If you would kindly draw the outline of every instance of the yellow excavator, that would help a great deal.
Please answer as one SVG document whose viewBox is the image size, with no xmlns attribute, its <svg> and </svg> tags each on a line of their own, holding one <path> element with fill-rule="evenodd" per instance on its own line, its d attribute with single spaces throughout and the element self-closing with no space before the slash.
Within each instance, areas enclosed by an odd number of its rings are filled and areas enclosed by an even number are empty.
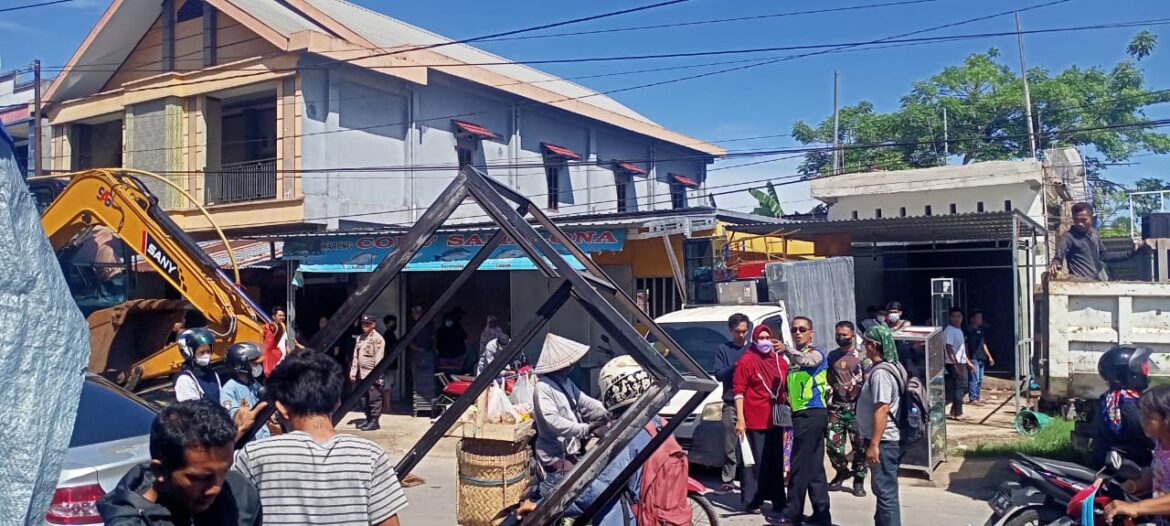
<svg viewBox="0 0 1170 526">
<path fill-rule="evenodd" d="M 99 169 L 58 176 L 29 179 L 30 190 L 42 206 L 42 224 L 61 265 L 78 306 L 87 317 L 91 333 L 91 356 L 88 369 L 132 390 L 146 381 L 165 378 L 178 371 L 183 362 L 176 345 L 169 341 L 176 323 L 183 322 L 189 309 L 197 310 L 207 321 L 207 326 L 217 337 L 214 360 L 222 359 L 225 348 L 237 341 L 261 342 L 269 319 L 239 286 L 238 267 L 232 280 L 160 207 L 157 199 L 138 178 L 152 178 L 174 187 L 170 181 L 151 173 L 125 169 Z M 164 280 L 186 300 L 135 298 L 133 269 L 126 248 L 140 256 Z M 225 246 L 231 246 L 216 227 Z"/>
</svg>

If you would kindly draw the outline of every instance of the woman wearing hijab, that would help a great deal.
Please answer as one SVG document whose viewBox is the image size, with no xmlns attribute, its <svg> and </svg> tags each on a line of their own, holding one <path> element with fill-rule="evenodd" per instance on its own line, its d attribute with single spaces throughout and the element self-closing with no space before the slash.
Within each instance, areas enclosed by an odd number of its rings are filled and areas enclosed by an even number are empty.
<svg viewBox="0 0 1170 526">
<path fill-rule="evenodd" d="M 858 396 L 856 413 L 859 431 L 866 442 L 866 461 L 872 467 L 871 488 L 877 502 L 875 517 L 875 526 L 900 526 L 900 515 L 897 477 L 901 456 L 900 434 L 897 425 L 901 394 L 900 385 L 906 385 L 909 377 L 899 361 L 898 353 L 891 330 L 884 326 L 873 326 L 863 334 L 863 343 L 866 354 L 873 364 Z"/>
<path fill-rule="evenodd" d="M 756 463 L 743 469 L 742 498 L 744 510 L 750 514 L 758 514 L 765 501 L 771 501 L 773 511 L 783 510 L 787 502 L 783 477 L 784 430 L 780 425 L 791 425 L 777 422 L 776 406 L 787 406 L 785 381 L 788 371 L 788 364 L 774 348 L 773 336 L 769 327 L 760 324 L 753 332 L 752 343 L 736 364 L 733 383 L 737 419 L 736 434 L 745 440 Z"/>
</svg>

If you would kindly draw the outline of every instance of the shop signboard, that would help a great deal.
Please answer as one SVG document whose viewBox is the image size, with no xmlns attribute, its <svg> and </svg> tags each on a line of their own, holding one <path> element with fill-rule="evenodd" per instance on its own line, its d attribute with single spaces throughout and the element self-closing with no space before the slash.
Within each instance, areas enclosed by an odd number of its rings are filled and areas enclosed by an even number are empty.
<svg viewBox="0 0 1170 526">
<path fill-rule="evenodd" d="M 286 239 L 282 258 L 299 261 L 299 270 L 303 272 L 372 272 L 381 261 L 397 249 L 404 234 L 389 234 L 328 235 L 316 237 Z M 456 271 L 462 269 L 492 235 L 490 231 L 474 230 L 462 232 L 451 232 L 434 235 L 406 267 L 404 271 Z M 626 237 L 626 229 L 591 229 L 565 232 L 577 246 L 587 253 L 622 250 Z M 535 265 L 515 243 L 508 239 L 496 249 L 479 270 L 536 270 Z M 553 245 L 575 268 L 582 269 L 581 263 L 570 256 L 557 239 L 551 239 Z"/>
</svg>

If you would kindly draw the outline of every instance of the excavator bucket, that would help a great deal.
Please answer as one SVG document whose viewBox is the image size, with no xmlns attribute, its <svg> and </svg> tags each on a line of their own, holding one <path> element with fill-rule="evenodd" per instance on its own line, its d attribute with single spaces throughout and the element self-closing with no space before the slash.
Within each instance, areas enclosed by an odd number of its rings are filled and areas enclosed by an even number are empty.
<svg viewBox="0 0 1170 526">
<path fill-rule="evenodd" d="M 90 372 L 102 375 L 132 390 L 139 379 L 148 379 L 171 374 L 177 371 L 182 362 L 176 347 L 167 343 L 173 324 L 184 321 L 188 307 L 187 302 L 180 300 L 141 299 L 128 301 L 111 308 L 96 311 L 89 315 L 88 320 L 91 333 L 91 354 L 88 368 Z"/>
</svg>

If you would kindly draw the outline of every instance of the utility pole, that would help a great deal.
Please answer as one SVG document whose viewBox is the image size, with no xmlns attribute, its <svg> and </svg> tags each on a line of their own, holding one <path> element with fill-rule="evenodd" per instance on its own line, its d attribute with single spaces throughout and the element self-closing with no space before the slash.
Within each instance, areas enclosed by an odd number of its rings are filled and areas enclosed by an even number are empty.
<svg viewBox="0 0 1170 526">
<path fill-rule="evenodd" d="M 1034 160 L 1037 156 L 1035 135 L 1032 118 L 1032 108 L 1028 83 L 1024 49 L 1019 12 L 1015 12 L 1015 18 L 1020 60 L 1021 77 L 1023 82 L 1023 88 L 1028 138 L 1031 156 Z"/>
<path fill-rule="evenodd" d="M 944 137 L 943 149 L 944 153 L 943 165 L 949 164 L 949 142 L 948 125 L 947 110 L 945 106 L 942 109 L 942 122 Z"/>
<path fill-rule="evenodd" d="M 835 70 L 834 75 L 834 108 L 833 155 L 833 166 L 832 173 L 835 175 L 841 173 L 841 166 L 843 162 L 840 149 L 839 130 L 839 71 Z"/>
<path fill-rule="evenodd" d="M 34 175 L 39 176 L 43 175 L 43 164 L 42 160 L 43 156 L 43 133 L 41 128 L 42 118 L 42 94 L 41 61 L 38 59 L 33 61 L 34 85 L 34 100 L 33 123 L 30 130 L 33 132 L 34 162 Z"/>
</svg>

